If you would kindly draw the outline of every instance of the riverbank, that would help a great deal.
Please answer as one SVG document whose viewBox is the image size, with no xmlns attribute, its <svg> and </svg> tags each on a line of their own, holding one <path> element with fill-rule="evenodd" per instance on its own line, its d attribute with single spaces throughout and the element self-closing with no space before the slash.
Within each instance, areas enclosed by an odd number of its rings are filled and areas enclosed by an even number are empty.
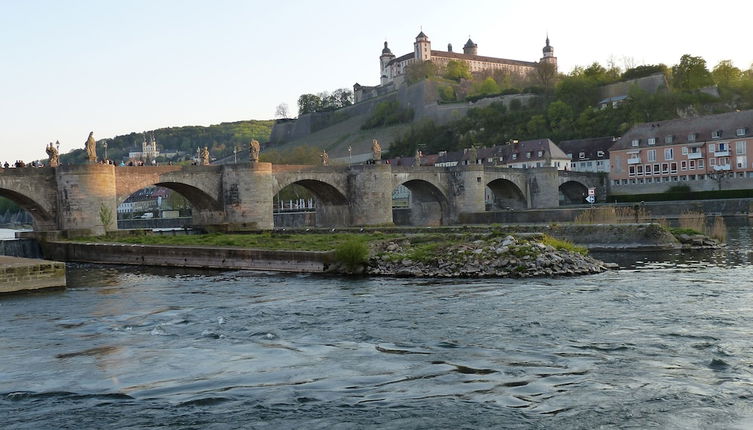
<svg viewBox="0 0 753 430">
<path fill-rule="evenodd" d="M 9 293 L 30 290 L 58 287 L 64 287 L 66 283 L 65 264 L 60 262 L 35 259 L 23 258 L 4 256 L 0 256 L 0 293 Z"/>
<path fill-rule="evenodd" d="M 109 238 L 94 238 L 84 241 L 44 241 L 42 245 L 45 257 L 61 261 L 112 264 L 223 269 L 242 269 L 316 273 L 364 274 L 384 276 L 450 277 L 511 277 L 564 276 L 602 272 L 609 266 L 588 256 L 586 249 L 540 233 L 521 232 L 510 234 L 498 229 L 485 231 L 441 232 L 426 230 L 421 232 L 385 233 L 381 232 L 284 234 L 267 232 L 247 235 L 185 235 L 179 236 L 119 235 Z"/>
</svg>

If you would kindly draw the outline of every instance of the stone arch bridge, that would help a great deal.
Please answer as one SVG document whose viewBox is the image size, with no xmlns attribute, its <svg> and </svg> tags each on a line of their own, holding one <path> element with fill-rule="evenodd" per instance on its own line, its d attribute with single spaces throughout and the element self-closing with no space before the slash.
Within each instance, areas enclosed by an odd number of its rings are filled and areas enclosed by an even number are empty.
<svg viewBox="0 0 753 430">
<path fill-rule="evenodd" d="M 553 168 L 519 169 L 489 167 L 478 165 L 451 167 L 402 167 L 385 164 L 346 166 L 296 166 L 265 163 L 199 166 L 152 166 L 124 167 L 96 164 L 62 166 L 55 168 L 28 168 L 0 169 L 0 195 L 13 201 L 32 215 L 35 231 L 63 231 L 69 234 L 100 234 L 109 229 L 116 229 L 115 215 L 117 206 L 135 192 L 149 186 L 162 186 L 180 193 L 191 203 L 193 210 L 193 225 L 198 227 L 219 226 L 227 230 L 273 229 L 273 198 L 282 189 L 294 183 L 310 190 L 317 200 L 317 224 L 323 226 L 366 226 L 392 223 L 392 191 L 401 184 L 411 190 L 412 209 L 411 220 L 418 225 L 453 224 L 464 214 L 488 210 L 485 195 L 492 194 L 494 203 L 491 208 L 547 208 L 559 206 L 561 197 L 581 203 L 588 187 L 595 187 L 602 194 L 606 194 L 607 180 L 598 174 L 557 171 Z"/>
</svg>

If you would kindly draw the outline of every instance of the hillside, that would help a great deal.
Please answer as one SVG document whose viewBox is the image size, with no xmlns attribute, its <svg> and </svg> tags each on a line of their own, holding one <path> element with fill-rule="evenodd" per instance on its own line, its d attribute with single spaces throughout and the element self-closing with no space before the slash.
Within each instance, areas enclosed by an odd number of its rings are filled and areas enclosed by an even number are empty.
<svg viewBox="0 0 753 430">
<path fill-rule="evenodd" d="M 195 155 L 198 148 L 208 146 L 211 156 L 216 157 L 231 155 L 235 146 L 245 148 L 253 138 L 263 143 L 268 141 L 274 124 L 274 120 L 247 120 L 243 121 L 228 122 L 207 126 L 187 126 L 163 128 L 147 132 L 154 135 L 159 149 L 163 153 L 178 152 L 181 159 Z M 144 136 L 143 132 L 133 132 L 125 135 L 97 140 L 97 153 L 100 158 L 104 158 L 104 144 L 107 143 L 107 154 L 109 159 L 119 161 L 127 158 L 130 151 L 140 151 Z M 67 154 L 61 155 L 61 162 L 66 163 L 80 163 L 85 161 L 85 152 L 83 148 L 74 150 Z"/>
</svg>

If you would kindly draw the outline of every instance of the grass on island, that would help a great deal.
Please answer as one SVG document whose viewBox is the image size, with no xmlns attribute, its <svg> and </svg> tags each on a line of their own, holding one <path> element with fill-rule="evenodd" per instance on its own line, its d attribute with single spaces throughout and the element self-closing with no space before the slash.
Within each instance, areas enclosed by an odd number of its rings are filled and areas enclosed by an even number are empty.
<svg viewBox="0 0 753 430">
<path fill-rule="evenodd" d="M 192 235 L 178 235 L 174 236 L 160 235 L 146 235 L 119 237 L 89 237 L 80 240 L 90 242 L 122 243 L 148 245 L 195 246 L 226 247 L 236 247 L 256 249 L 307 251 L 332 251 L 342 244 L 354 240 L 354 235 L 349 233 L 313 234 L 282 234 L 266 232 L 258 234 L 227 234 L 219 233 Z M 370 233 L 358 235 L 358 240 L 366 243 L 377 240 L 385 240 L 399 236 L 394 234 Z"/>
</svg>

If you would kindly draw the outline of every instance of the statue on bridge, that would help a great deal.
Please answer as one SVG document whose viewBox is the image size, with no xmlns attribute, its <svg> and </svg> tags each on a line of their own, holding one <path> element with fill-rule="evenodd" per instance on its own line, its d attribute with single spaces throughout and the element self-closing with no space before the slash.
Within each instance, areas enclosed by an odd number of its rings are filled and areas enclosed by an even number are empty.
<svg viewBox="0 0 753 430">
<path fill-rule="evenodd" d="M 421 165 L 421 163 L 422 151 L 421 151 L 417 149 L 415 155 L 415 160 L 414 167 L 420 167 Z"/>
<path fill-rule="evenodd" d="M 249 154 L 250 162 L 255 163 L 259 161 L 260 149 L 260 145 L 258 141 L 254 139 L 250 142 L 249 147 Z"/>
<path fill-rule="evenodd" d="M 91 163 L 96 163 L 97 159 L 96 150 L 96 142 L 93 136 L 93 130 L 89 135 L 85 143 L 85 147 L 87 154 L 87 160 Z"/>
<path fill-rule="evenodd" d="M 321 161 L 321 163 L 323 166 L 327 166 L 329 162 L 329 157 L 325 150 L 322 150 L 322 154 L 320 155 Z"/>
<path fill-rule="evenodd" d="M 59 167 L 59 152 L 51 141 L 46 148 L 46 152 L 48 156 L 48 163 L 50 167 Z M 59 141 L 58 144 L 59 146 Z"/>
<path fill-rule="evenodd" d="M 378 161 L 381 160 L 381 154 L 382 150 L 380 145 L 376 139 L 373 139 L 372 142 L 372 147 L 371 147 L 373 158 L 374 161 Z"/>
<path fill-rule="evenodd" d="M 201 159 L 200 164 L 203 165 L 209 165 L 210 163 L 210 157 L 208 149 L 206 146 L 201 149 L 200 158 Z"/>
</svg>

